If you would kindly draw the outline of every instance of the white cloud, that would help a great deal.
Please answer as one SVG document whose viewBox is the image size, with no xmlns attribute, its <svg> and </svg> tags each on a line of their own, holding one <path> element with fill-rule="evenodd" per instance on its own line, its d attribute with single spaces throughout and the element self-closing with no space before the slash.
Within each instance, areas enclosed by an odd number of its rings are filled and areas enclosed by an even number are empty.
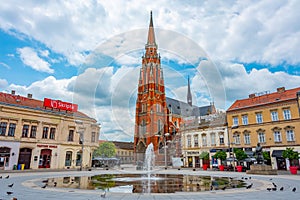
<svg viewBox="0 0 300 200">
<path fill-rule="evenodd" d="M 225 60 L 239 60 L 245 62 L 259 62 L 277 65 L 284 61 L 288 64 L 300 63 L 300 59 L 296 52 L 300 52 L 299 37 L 300 27 L 298 21 L 299 17 L 300 4 L 295 0 L 275 2 L 271 0 L 252 2 L 246 1 L 214 2 L 216 1 L 191 2 L 177 1 L 171 3 L 167 0 L 149 4 L 145 1 L 80 1 L 75 4 L 70 1 L 64 1 L 60 2 L 52 1 L 40 3 L 29 1 L 21 5 L 19 1 L 11 1 L 3 2 L 0 11 L 0 27 L 7 31 L 13 29 L 32 38 L 41 42 L 54 51 L 65 55 L 71 64 L 78 64 L 84 61 L 87 51 L 91 51 L 101 43 L 118 34 L 142 28 L 147 29 L 149 21 L 149 11 L 153 10 L 154 25 L 156 30 L 161 29 L 172 31 L 182 34 L 194 41 L 212 56 Z M 163 36 L 156 37 L 160 46 L 164 41 Z M 140 39 L 144 44 L 147 36 L 143 35 Z M 174 45 L 178 45 L 173 37 Z"/>
<path fill-rule="evenodd" d="M 20 55 L 20 57 L 23 63 L 28 66 L 37 71 L 50 73 L 54 73 L 54 70 L 50 68 L 50 64 L 44 60 L 40 58 L 36 51 L 34 49 L 27 47 L 23 47 L 25 48 L 18 48 L 17 51 Z"/>
<path fill-rule="evenodd" d="M 3 79 L 0 78 L 0 90 L 1 90 L 7 87 L 8 83 L 7 80 Z"/>
</svg>

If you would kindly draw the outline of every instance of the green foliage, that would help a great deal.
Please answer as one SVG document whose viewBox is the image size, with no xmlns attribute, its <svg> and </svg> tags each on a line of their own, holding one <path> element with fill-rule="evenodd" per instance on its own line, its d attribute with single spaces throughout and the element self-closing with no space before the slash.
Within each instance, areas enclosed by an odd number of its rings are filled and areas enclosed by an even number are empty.
<svg viewBox="0 0 300 200">
<path fill-rule="evenodd" d="M 294 148 L 285 148 L 287 149 L 283 151 L 282 156 L 284 158 L 289 159 L 290 163 L 291 166 L 295 166 L 292 164 L 295 164 L 291 161 L 299 159 L 299 153 L 296 151 L 294 151 Z"/>
<path fill-rule="evenodd" d="M 205 151 L 203 152 L 199 155 L 199 158 L 205 160 L 209 160 L 209 153 Z"/>
<path fill-rule="evenodd" d="M 96 157 L 106 157 L 111 158 L 109 157 L 114 157 L 116 153 L 116 149 L 115 145 L 111 142 L 105 142 L 101 143 L 97 149 L 93 152 L 93 156 Z"/>
<path fill-rule="evenodd" d="M 245 160 L 243 159 L 247 158 L 247 155 L 243 150 L 235 148 L 234 150 L 235 156 L 238 161 Z"/>
<path fill-rule="evenodd" d="M 226 152 L 222 151 L 219 151 L 215 153 L 214 158 L 219 159 L 222 161 L 224 161 L 227 157 L 227 156 Z"/>
<path fill-rule="evenodd" d="M 264 160 L 270 160 L 271 158 L 269 152 L 263 151 L 262 154 Z"/>
</svg>

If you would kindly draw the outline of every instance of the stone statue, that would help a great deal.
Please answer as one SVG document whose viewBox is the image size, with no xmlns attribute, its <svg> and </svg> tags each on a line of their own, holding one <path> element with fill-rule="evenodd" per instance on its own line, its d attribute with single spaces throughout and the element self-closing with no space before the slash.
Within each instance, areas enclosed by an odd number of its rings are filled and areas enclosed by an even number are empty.
<svg viewBox="0 0 300 200">
<path fill-rule="evenodd" d="M 256 150 L 255 152 L 257 164 L 263 164 L 264 162 L 264 160 L 262 154 L 262 146 L 261 148 L 260 143 L 257 143 Z"/>
</svg>

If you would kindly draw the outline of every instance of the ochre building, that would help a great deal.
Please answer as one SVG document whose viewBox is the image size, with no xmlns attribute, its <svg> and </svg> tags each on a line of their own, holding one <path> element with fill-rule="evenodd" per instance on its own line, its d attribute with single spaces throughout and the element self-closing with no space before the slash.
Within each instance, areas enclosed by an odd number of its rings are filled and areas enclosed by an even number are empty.
<svg viewBox="0 0 300 200">
<path fill-rule="evenodd" d="M 277 91 L 272 93 L 266 92 L 258 94 L 250 94 L 248 98 L 235 101 L 227 111 L 227 117 L 230 140 L 234 147 L 246 149 L 254 151 L 258 143 L 263 147 L 263 151 L 269 152 L 271 159 L 271 163 L 274 169 L 288 169 L 289 165 L 288 161 L 282 157 L 282 152 L 288 147 L 293 147 L 296 151 L 300 152 L 300 117 L 299 112 L 300 88 L 296 88 L 287 90 L 283 87 L 277 89 Z"/>
<path fill-rule="evenodd" d="M 15 169 L 29 169 L 48 168 L 52 169 L 77 168 L 85 168 L 91 166 L 93 150 L 98 147 L 98 142 L 100 127 L 96 120 L 77 110 L 78 105 L 58 100 L 54 100 L 45 98 L 44 101 L 33 99 L 31 93 L 26 97 L 15 94 L 15 90 L 10 94 L 0 92 L 0 169 L 8 170 Z"/>
</svg>

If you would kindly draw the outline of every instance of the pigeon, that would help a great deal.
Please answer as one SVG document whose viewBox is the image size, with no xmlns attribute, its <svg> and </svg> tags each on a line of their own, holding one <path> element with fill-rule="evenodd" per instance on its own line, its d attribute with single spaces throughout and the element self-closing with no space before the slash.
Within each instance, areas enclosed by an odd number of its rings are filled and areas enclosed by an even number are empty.
<svg viewBox="0 0 300 200">
<path fill-rule="evenodd" d="M 40 188 L 44 188 L 43 189 L 47 187 L 47 184 L 46 184 Z"/>
<path fill-rule="evenodd" d="M 272 183 L 274 187 L 276 187 L 278 186 L 273 182 Z"/>
<path fill-rule="evenodd" d="M 243 179 L 247 180 L 249 178 L 246 177 Z"/>
<path fill-rule="evenodd" d="M 278 189 L 275 187 L 271 189 L 274 191 L 276 191 Z"/>
<path fill-rule="evenodd" d="M 224 190 L 226 189 L 226 186 L 225 185 L 224 187 L 220 189 Z"/>
<path fill-rule="evenodd" d="M 13 192 L 8 191 L 6 192 L 8 196 L 9 195 L 13 194 Z"/>
<path fill-rule="evenodd" d="M 267 188 L 268 191 L 270 192 L 272 189 L 271 188 Z"/>
<path fill-rule="evenodd" d="M 0 176 L 0 179 L 2 179 L 2 176 Z"/>
<path fill-rule="evenodd" d="M 9 178 L 9 175 L 8 175 L 4 178 L 7 179 Z"/>
<path fill-rule="evenodd" d="M 296 187 L 295 186 L 292 190 L 294 193 L 296 191 Z"/>
<path fill-rule="evenodd" d="M 136 190 L 135 186 L 132 190 L 132 192 L 133 194 Z"/>
<path fill-rule="evenodd" d="M 104 192 L 100 194 L 100 196 L 101 198 L 105 198 L 106 196 L 106 191 L 104 191 Z"/>
<path fill-rule="evenodd" d="M 249 184 L 251 185 L 246 186 L 246 189 L 250 189 L 253 185 L 253 183 Z"/>
<path fill-rule="evenodd" d="M 248 178 L 251 179 L 251 177 Z"/>
<path fill-rule="evenodd" d="M 283 191 L 284 189 L 284 187 L 282 187 L 281 186 L 280 191 Z"/>
<path fill-rule="evenodd" d="M 9 185 L 7 186 L 9 187 L 13 187 L 14 183 L 13 183 Z"/>
<path fill-rule="evenodd" d="M 58 186 L 57 185 L 57 182 L 54 182 L 54 187 Z"/>
</svg>

